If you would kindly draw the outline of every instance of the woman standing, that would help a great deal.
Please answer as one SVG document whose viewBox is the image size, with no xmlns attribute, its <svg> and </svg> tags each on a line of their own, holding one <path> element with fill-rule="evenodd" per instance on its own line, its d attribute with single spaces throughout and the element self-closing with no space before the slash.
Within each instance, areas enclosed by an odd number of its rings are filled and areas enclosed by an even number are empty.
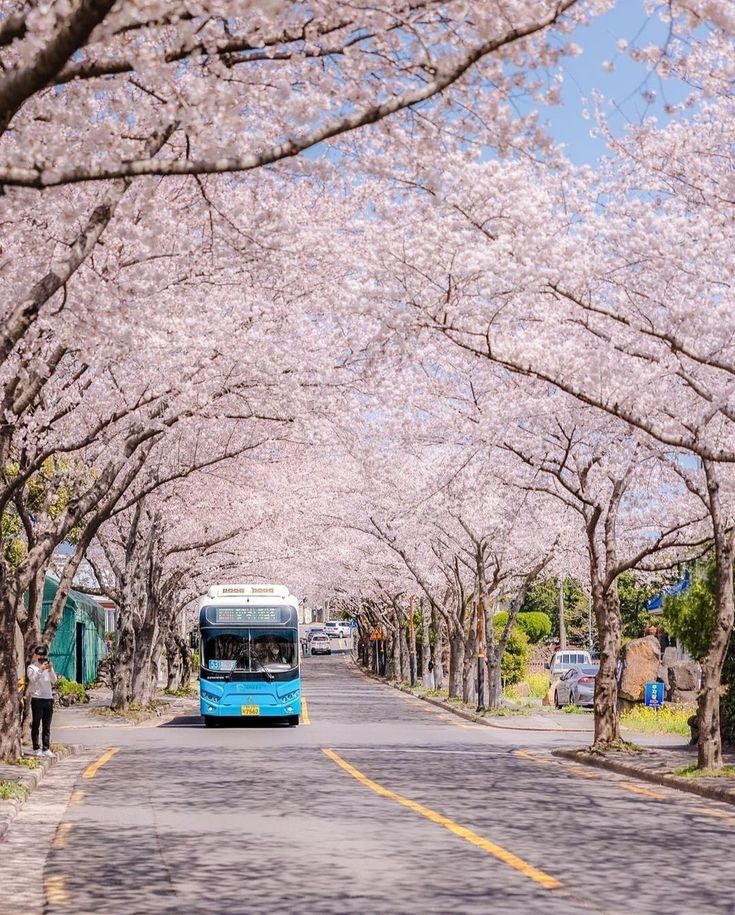
<svg viewBox="0 0 735 915">
<path fill-rule="evenodd" d="M 51 722 L 53 714 L 53 706 L 52 685 L 57 681 L 57 675 L 48 656 L 48 650 L 46 646 L 38 645 L 34 651 L 34 659 L 27 668 L 27 674 L 32 714 L 31 733 L 34 755 L 39 756 L 53 756 L 50 746 L 50 740 Z M 39 744 L 39 726 L 41 726 L 42 748 Z"/>
</svg>

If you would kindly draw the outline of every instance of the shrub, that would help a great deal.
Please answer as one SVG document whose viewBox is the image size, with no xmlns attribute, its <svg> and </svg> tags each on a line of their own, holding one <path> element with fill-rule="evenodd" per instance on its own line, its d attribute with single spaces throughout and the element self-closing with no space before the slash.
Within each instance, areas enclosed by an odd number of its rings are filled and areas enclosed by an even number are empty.
<svg viewBox="0 0 735 915">
<path fill-rule="evenodd" d="M 59 696 L 59 701 L 61 705 L 69 705 L 77 703 L 84 703 L 89 702 L 89 697 L 87 691 L 83 685 L 59 675 L 56 683 L 55 688 Z"/>
<path fill-rule="evenodd" d="M 540 610 L 517 614 L 515 625 L 523 631 L 531 644 L 535 644 L 550 636 L 552 628 L 552 622 L 549 616 Z M 492 617 L 497 638 L 501 635 L 508 621 L 508 614 L 505 610 Z"/>
<path fill-rule="evenodd" d="M 504 685 L 513 685 L 524 679 L 530 654 L 530 648 L 528 638 L 523 630 L 515 625 L 512 630 L 504 653 L 501 660 L 501 677 Z"/>
</svg>

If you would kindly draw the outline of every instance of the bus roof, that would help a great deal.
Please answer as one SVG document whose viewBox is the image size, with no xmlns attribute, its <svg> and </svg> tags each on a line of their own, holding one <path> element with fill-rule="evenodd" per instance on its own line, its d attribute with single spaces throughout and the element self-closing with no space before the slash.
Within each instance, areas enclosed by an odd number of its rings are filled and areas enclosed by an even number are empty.
<svg viewBox="0 0 735 915">
<path fill-rule="evenodd" d="M 268 584 L 218 584 L 210 586 L 207 595 L 210 598 L 244 596 L 253 596 L 270 597 L 284 599 L 289 597 L 289 592 L 287 587 L 282 585 Z"/>
</svg>

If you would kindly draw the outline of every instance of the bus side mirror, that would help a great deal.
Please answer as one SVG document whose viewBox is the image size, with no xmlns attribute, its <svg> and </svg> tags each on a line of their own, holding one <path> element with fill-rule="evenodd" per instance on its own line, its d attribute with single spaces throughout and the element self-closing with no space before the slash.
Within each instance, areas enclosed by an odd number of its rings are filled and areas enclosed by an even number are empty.
<svg viewBox="0 0 735 915">
<path fill-rule="evenodd" d="M 544 665 L 544 667 L 546 670 L 550 670 L 551 664 L 550 666 L 550 662 L 546 662 Z"/>
<path fill-rule="evenodd" d="M 191 631 L 189 638 L 189 642 L 190 648 L 194 649 L 198 648 L 199 644 L 199 639 L 197 631 Z"/>
</svg>

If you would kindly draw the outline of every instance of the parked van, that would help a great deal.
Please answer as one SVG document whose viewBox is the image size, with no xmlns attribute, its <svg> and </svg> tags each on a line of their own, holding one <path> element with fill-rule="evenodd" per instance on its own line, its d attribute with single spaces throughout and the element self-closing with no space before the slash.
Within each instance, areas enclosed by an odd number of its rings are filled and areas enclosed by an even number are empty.
<svg viewBox="0 0 735 915">
<path fill-rule="evenodd" d="M 555 652 L 548 667 L 550 672 L 550 678 L 553 680 L 559 678 L 565 673 L 573 667 L 583 665 L 591 665 L 593 662 L 589 651 L 578 649 L 566 649 Z"/>
</svg>

